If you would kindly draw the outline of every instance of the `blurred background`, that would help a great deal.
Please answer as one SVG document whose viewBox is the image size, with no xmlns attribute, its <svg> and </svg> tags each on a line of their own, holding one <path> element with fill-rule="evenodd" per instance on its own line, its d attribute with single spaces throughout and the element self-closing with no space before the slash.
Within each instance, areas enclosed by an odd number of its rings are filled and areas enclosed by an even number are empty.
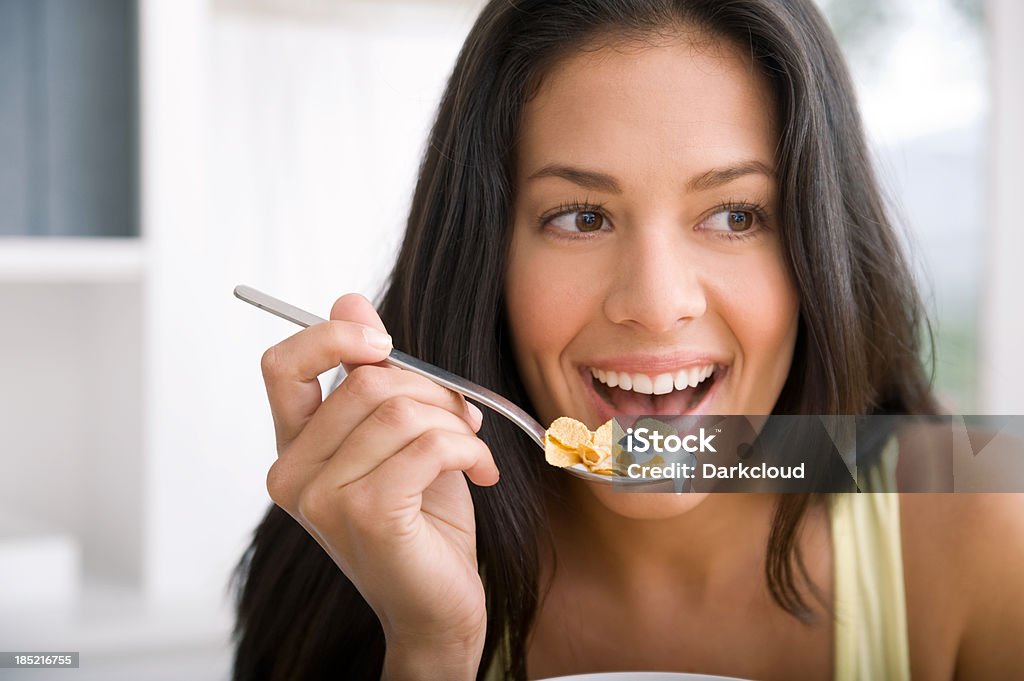
<svg viewBox="0 0 1024 681">
<path fill-rule="evenodd" d="M 460 44 L 482 3 L 469 0 L 0 0 L 0 651 L 81 651 L 81 670 L 49 673 L 59 679 L 227 679 L 230 663 L 228 576 L 269 502 L 263 483 L 276 451 L 258 363 L 264 349 L 297 329 L 233 299 L 233 285 L 246 282 L 322 315 L 343 291 L 376 296 L 394 257 L 429 123 Z M 1015 207 L 1024 175 L 1024 74 L 1024 4 L 1013 0 L 820 0 L 848 55 L 881 179 L 910 246 L 936 334 L 936 385 L 951 410 L 962 413 L 1024 414 L 1024 318 L 1018 292 L 1024 289 L 1024 232 Z M 0 669 L 0 680 L 29 674 Z"/>
</svg>

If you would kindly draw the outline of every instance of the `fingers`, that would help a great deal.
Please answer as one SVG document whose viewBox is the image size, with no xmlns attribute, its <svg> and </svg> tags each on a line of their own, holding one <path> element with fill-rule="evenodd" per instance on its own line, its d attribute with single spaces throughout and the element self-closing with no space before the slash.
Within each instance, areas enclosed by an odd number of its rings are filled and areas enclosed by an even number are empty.
<svg viewBox="0 0 1024 681">
<path fill-rule="evenodd" d="M 423 377 L 393 367 L 361 366 L 353 370 L 336 390 L 330 394 L 283 456 L 298 463 L 313 464 L 322 462 L 332 457 L 342 442 L 348 438 L 359 425 L 374 415 L 371 425 L 400 432 L 410 429 L 424 429 L 424 413 L 419 407 L 435 407 L 446 411 L 464 421 L 472 432 L 479 430 L 482 419 L 479 409 L 471 405 L 459 395 Z"/>
<path fill-rule="evenodd" d="M 330 315 L 331 320 L 343 320 L 357 323 L 386 333 L 386 329 L 375 309 L 367 299 L 361 295 L 353 293 L 342 296 L 334 303 Z M 356 364 L 344 362 L 345 371 L 349 373 Z"/>
<path fill-rule="evenodd" d="M 314 524 L 338 521 L 330 515 L 340 509 L 345 497 L 371 495 L 382 508 L 406 507 L 412 497 L 422 494 L 441 473 L 447 471 L 464 471 L 475 484 L 487 486 L 497 483 L 499 474 L 489 448 L 470 429 L 463 419 L 442 408 L 402 398 L 386 402 L 379 410 L 382 415 L 366 418 L 326 463 L 309 466 L 286 457 L 275 462 L 268 474 L 267 486 L 271 497 L 282 508 Z M 400 416 L 403 427 L 392 427 L 392 419 Z M 319 517 L 309 517 L 310 512 L 319 513 Z M 363 515 L 371 509 L 360 509 Z"/>
<path fill-rule="evenodd" d="M 397 453 L 383 462 L 369 474 L 354 484 L 359 485 L 371 485 L 378 489 L 391 491 L 395 499 L 407 499 L 419 497 L 441 473 L 448 471 L 464 471 L 471 481 L 480 486 L 489 486 L 498 483 L 499 472 L 488 446 L 473 434 L 436 430 L 431 430 L 422 434 Z"/>
<path fill-rule="evenodd" d="M 308 328 L 273 346 L 264 353 L 261 365 L 273 416 L 279 449 L 295 438 L 321 403 L 321 389 L 317 376 L 345 362 L 358 364 L 379 362 L 386 358 L 391 348 L 390 337 L 378 329 L 354 322 L 332 320 Z"/>
<path fill-rule="evenodd" d="M 376 519 L 372 524 L 379 525 L 413 506 L 415 514 L 419 513 L 423 493 L 442 474 L 449 471 L 464 471 L 473 483 L 483 486 L 494 485 L 500 477 L 489 448 L 476 435 L 439 430 L 429 430 L 421 434 L 402 449 L 388 457 L 368 474 L 343 486 L 338 486 L 335 479 L 325 471 L 313 480 L 287 505 L 274 499 L 300 521 L 316 527 L 334 527 L 361 517 L 364 523 L 369 519 Z"/>
<path fill-rule="evenodd" d="M 318 474 L 330 480 L 330 484 L 338 488 L 345 486 L 367 475 L 381 464 L 414 442 L 426 432 L 462 434 L 477 439 L 464 419 L 441 407 L 421 403 L 404 396 L 398 396 L 383 403 L 366 419 L 355 428 L 329 460 L 323 465 Z"/>
</svg>

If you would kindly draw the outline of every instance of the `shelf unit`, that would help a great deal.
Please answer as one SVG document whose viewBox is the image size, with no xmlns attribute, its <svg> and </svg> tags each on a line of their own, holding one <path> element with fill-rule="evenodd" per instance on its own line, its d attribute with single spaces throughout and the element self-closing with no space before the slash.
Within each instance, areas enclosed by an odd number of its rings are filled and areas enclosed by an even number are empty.
<svg viewBox="0 0 1024 681">
<path fill-rule="evenodd" d="M 11 285 L 22 284 L 128 282 L 140 282 L 144 269 L 143 243 L 140 238 L 32 237 L 0 237 L 0 284 Z"/>
</svg>

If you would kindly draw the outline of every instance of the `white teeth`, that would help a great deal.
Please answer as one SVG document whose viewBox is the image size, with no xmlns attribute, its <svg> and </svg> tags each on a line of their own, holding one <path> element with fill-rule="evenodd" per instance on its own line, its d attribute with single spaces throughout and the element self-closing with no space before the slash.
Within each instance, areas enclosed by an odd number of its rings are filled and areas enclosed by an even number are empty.
<svg viewBox="0 0 1024 681">
<path fill-rule="evenodd" d="M 679 370 L 674 376 L 674 388 L 677 390 L 683 390 L 689 387 L 688 378 L 688 370 Z"/>
<path fill-rule="evenodd" d="M 655 377 L 653 384 L 653 394 L 659 395 L 668 393 L 673 391 L 674 387 L 673 375 L 669 374 L 660 374 Z"/>
<path fill-rule="evenodd" d="M 652 378 L 645 374 L 636 374 L 632 376 L 632 391 L 644 394 L 654 394 L 654 387 Z"/>
<path fill-rule="evenodd" d="M 666 394 L 673 390 L 682 390 L 696 387 L 714 373 L 715 365 L 711 364 L 679 370 L 673 373 L 666 373 L 654 375 L 620 372 L 608 370 L 590 369 L 591 373 L 595 379 L 610 387 L 617 387 L 624 390 L 630 390 L 643 394 L 652 394 L 657 395 Z"/>
</svg>

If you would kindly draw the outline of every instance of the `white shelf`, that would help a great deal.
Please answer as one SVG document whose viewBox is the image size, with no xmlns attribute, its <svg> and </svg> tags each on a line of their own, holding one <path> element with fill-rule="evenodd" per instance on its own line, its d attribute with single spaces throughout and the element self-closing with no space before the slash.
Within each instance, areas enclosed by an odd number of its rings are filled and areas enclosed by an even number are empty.
<svg viewBox="0 0 1024 681">
<path fill-rule="evenodd" d="M 63 532 L 32 535 L 0 536 L 0 601 L 5 609 L 22 606 L 43 607 L 60 605 L 74 600 L 78 595 L 81 561 L 79 543 L 72 535 Z"/>
<path fill-rule="evenodd" d="M 0 239 L 0 283 L 120 282 L 140 280 L 144 261 L 142 243 L 139 238 L 4 237 Z"/>
<path fill-rule="evenodd" d="M 85 580 L 75 598 L 62 604 L 39 602 L 29 605 L 0 603 L 0 639 L 13 650 L 75 650 L 89 656 L 91 662 L 101 659 L 133 656 L 145 658 L 160 651 L 219 651 L 220 657 L 231 651 L 230 635 L 234 623 L 230 602 L 192 601 L 160 605 L 150 604 L 138 588 Z"/>
</svg>

